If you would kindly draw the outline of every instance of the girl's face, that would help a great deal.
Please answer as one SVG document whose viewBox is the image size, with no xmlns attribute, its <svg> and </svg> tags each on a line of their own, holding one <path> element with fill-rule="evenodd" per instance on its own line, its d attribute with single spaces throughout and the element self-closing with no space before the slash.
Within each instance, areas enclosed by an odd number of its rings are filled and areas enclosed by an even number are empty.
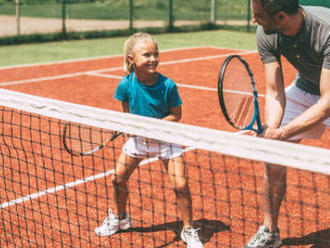
<svg viewBox="0 0 330 248">
<path fill-rule="evenodd" d="M 128 58 L 132 60 L 134 66 L 134 70 L 138 75 L 142 75 L 153 74 L 155 73 L 159 63 L 159 55 L 158 48 L 154 41 L 150 39 L 145 39 L 137 41 L 133 48 L 133 55 Z"/>
</svg>

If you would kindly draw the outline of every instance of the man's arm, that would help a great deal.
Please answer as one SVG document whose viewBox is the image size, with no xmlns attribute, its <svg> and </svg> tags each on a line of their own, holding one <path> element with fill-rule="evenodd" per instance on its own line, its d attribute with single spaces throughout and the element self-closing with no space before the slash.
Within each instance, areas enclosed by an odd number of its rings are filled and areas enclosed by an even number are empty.
<svg viewBox="0 0 330 248">
<path fill-rule="evenodd" d="M 278 133 L 278 128 L 281 123 L 284 111 L 286 102 L 285 97 L 285 92 L 283 76 L 281 67 L 278 62 L 268 63 L 264 64 L 266 84 L 266 93 L 265 116 L 265 122 L 264 131 L 262 136 L 266 138 L 277 139 L 279 134 Z"/>
<path fill-rule="evenodd" d="M 282 139 L 286 139 L 291 137 L 297 134 L 302 132 L 316 124 L 321 122 L 330 117 L 330 70 L 323 68 L 321 72 L 320 87 L 320 91 L 321 95 L 319 101 L 304 112 L 290 123 L 280 128 L 280 132 Z"/>
</svg>

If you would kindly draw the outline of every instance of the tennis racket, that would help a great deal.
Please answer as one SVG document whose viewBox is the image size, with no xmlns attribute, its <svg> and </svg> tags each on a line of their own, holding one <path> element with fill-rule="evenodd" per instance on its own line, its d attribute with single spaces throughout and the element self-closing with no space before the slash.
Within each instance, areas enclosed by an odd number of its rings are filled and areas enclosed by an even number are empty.
<svg viewBox="0 0 330 248">
<path fill-rule="evenodd" d="M 232 55 L 227 57 L 220 70 L 218 78 L 218 98 L 221 109 L 226 119 L 230 125 L 239 130 L 252 130 L 259 134 L 263 132 L 260 116 L 257 91 L 254 76 L 247 62 L 243 58 L 238 55 Z"/>
<path fill-rule="evenodd" d="M 77 123 L 67 122 L 64 127 L 63 132 L 63 143 L 65 150 L 69 153 L 74 156 L 82 156 L 89 155 L 101 149 L 122 134 L 121 132 L 117 132 L 89 126 Z"/>
</svg>

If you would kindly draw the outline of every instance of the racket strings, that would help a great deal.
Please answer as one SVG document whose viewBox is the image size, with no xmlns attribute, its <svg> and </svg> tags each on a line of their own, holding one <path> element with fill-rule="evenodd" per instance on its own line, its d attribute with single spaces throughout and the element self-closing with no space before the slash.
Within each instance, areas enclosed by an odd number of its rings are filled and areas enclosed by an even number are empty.
<svg viewBox="0 0 330 248">
<path fill-rule="evenodd" d="M 256 87 L 253 74 L 247 62 L 243 58 L 238 55 L 231 55 L 226 58 L 220 70 L 218 80 L 218 97 L 221 109 L 228 123 L 235 128 L 243 130 L 248 129 L 259 133 L 262 132 Z"/>
<path fill-rule="evenodd" d="M 95 150 L 96 148 L 104 146 L 112 137 L 113 133 L 109 131 L 105 130 L 82 125 L 74 124 L 70 123 L 65 127 L 66 129 L 65 141 L 68 149 L 74 153 L 84 153 Z"/>
<path fill-rule="evenodd" d="M 254 113 L 254 102 L 253 87 L 251 83 L 251 79 L 247 69 L 243 64 L 238 58 L 232 58 L 226 66 L 222 83 L 222 91 L 225 107 L 230 120 L 234 126 L 240 129 L 243 129 L 249 125 L 253 121 Z"/>
<path fill-rule="evenodd" d="M 241 100 L 233 119 L 234 119 L 234 122 L 238 124 L 239 127 L 244 127 L 248 125 L 252 118 L 251 115 L 251 107 L 253 103 L 253 97 L 248 96 L 244 96 Z"/>
</svg>

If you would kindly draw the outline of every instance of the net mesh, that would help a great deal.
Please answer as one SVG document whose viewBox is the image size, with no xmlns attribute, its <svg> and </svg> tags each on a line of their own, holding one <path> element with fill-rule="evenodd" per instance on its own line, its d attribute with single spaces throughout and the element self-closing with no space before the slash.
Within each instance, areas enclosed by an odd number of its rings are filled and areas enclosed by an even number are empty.
<svg viewBox="0 0 330 248">
<path fill-rule="evenodd" d="M 315 247 L 330 247 L 330 214 L 329 177 L 330 171 L 329 150 L 300 145 L 291 144 L 192 126 L 136 116 L 32 96 L 0 89 L 0 135 L 0 216 L 1 220 L 0 247 L 186 247 L 179 237 L 183 224 L 179 214 L 177 201 L 163 165 L 159 159 L 150 157 L 142 161 L 138 169 L 134 171 L 128 182 L 129 194 L 127 210 L 133 221 L 132 229 L 114 234 L 110 237 L 98 237 L 93 230 L 103 222 L 108 210 L 115 207 L 111 192 L 112 184 L 110 178 L 114 171 L 115 165 L 127 136 L 121 135 L 102 149 L 88 156 L 73 156 L 64 150 L 62 139 L 63 129 L 67 122 L 80 123 L 86 126 L 113 130 L 154 139 L 181 144 L 184 150 L 183 159 L 187 172 L 192 201 L 194 225 L 200 228 L 199 233 L 205 247 L 242 247 L 254 233 L 263 220 L 262 201 L 263 162 L 277 163 L 288 167 L 287 192 L 281 208 L 279 223 L 284 246 L 304 247 L 308 245 Z"/>
</svg>

